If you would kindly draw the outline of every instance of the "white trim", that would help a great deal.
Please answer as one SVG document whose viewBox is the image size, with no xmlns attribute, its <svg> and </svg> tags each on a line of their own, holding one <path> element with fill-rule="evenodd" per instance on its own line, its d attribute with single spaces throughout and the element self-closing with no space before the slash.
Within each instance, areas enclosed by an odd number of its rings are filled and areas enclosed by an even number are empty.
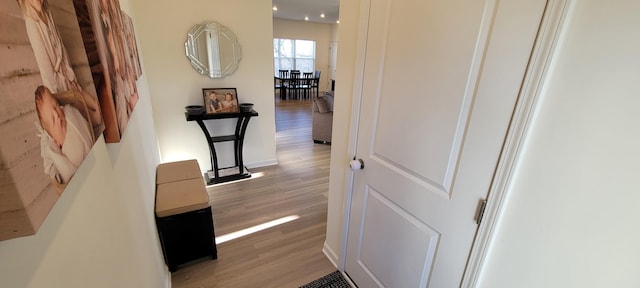
<svg viewBox="0 0 640 288">
<path fill-rule="evenodd" d="M 333 266 L 337 268 L 339 259 L 338 256 L 333 249 L 332 250 L 326 241 L 325 240 L 322 251 L 329 260 L 333 265 Z"/>
<path fill-rule="evenodd" d="M 166 277 L 165 278 L 165 286 L 163 287 L 170 288 L 172 287 L 172 279 L 171 275 L 172 275 L 168 268 L 168 266 L 164 265 L 164 273 Z"/>
<path fill-rule="evenodd" d="M 347 155 L 357 155 L 357 139 L 361 105 L 364 76 L 367 34 L 369 23 L 369 12 L 371 0 L 362 0 L 360 4 L 358 36 L 355 55 L 354 76 L 352 94 L 351 117 L 350 122 Z M 341 237 L 341 249 L 337 267 L 341 271 L 345 272 L 349 220 L 353 187 L 353 171 L 350 169 L 346 169 L 343 203 L 343 207 Z"/>
<path fill-rule="evenodd" d="M 550 72 L 553 61 L 570 12 L 572 7 L 573 0 L 549 0 L 547 5 L 530 60 L 527 74 L 524 79 L 519 97 L 500 158 L 492 186 L 489 192 L 484 218 L 478 230 L 472 249 L 465 273 L 463 277 L 461 287 L 474 287 L 478 285 L 484 264 L 487 260 L 487 256 L 495 237 L 509 194 L 511 180 L 517 169 L 517 163 L 526 141 L 528 133 L 535 117 L 539 102 Z"/>
<path fill-rule="evenodd" d="M 348 283 L 352 288 L 358 288 L 348 275 L 343 271 L 340 271 L 343 276 L 343 277 Z"/>
<path fill-rule="evenodd" d="M 253 168 L 264 167 L 269 166 L 278 165 L 278 161 L 275 159 L 270 159 L 262 161 L 247 163 L 245 163 L 245 166 L 250 169 Z"/>
</svg>

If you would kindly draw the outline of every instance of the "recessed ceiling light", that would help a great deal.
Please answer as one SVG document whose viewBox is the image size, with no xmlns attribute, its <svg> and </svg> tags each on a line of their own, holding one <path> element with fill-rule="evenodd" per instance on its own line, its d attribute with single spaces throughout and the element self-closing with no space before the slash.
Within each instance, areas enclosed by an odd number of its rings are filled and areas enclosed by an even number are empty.
<svg viewBox="0 0 640 288">
<path fill-rule="evenodd" d="M 335 22 L 338 24 L 341 22 L 338 20 Z"/>
<path fill-rule="evenodd" d="M 323 13 L 321 14 L 320 15 L 321 18 L 325 18 L 325 14 Z"/>
<path fill-rule="evenodd" d="M 275 6 L 273 6 L 272 10 L 275 11 L 277 11 L 279 9 Z"/>
<path fill-rule="evenodd" d="M 308 15 L 307 17 L 306 15 L 304 19 L 306 20 L 304 21 L 306 21 L 310 20 L 309 19 Z"/>
</svg>

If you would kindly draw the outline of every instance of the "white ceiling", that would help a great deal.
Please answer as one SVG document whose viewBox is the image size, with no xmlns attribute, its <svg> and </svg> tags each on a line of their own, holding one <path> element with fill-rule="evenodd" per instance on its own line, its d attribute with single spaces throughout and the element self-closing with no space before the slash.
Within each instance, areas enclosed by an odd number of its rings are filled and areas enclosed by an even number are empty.
<svg viewBox="0 0 640 288">
<path fill-rule="evenodd" d="M 308 17 L 310 22 L 335 23 L 339 18 L 339 0 L 272 0 L 272 4 L 278 8 L 278 10 L 273 12 L 273 17 L 278 18 L 294 20 L 305 21 L 305 16 Z M 321 12 L 325 14 L 325 18 L 320 17 Z"/>
</svg>

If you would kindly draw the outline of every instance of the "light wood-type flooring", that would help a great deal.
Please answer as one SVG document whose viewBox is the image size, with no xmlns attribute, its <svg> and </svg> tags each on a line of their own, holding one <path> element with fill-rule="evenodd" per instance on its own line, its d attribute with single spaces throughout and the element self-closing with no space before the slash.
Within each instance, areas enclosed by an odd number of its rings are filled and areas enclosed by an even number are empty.
<svg viewBox="0 0 640 288">
<path fill-rule="evenodd" d="M 208 191 L 210 196 L 214 220 L 215 233 L 217 237 L 288 216 L 297 215 L 298 219 L 217 245 L 218 259 L 205 258 L 179 267 L 172 275 L 172 287 L 241 287 L 245 288 L 260 287 L 297 287 L 336 270 L 321 250 L 325 239 L 330 151 L 330 145 L 314 144 L 311 138 L 311 110 L 309 101 L 281 101 L 276 99 L 276 133 L 278 165 L 251 169 L 251 173 L 264 175 L 249 180 L 209 187 Z"/>
</svg>

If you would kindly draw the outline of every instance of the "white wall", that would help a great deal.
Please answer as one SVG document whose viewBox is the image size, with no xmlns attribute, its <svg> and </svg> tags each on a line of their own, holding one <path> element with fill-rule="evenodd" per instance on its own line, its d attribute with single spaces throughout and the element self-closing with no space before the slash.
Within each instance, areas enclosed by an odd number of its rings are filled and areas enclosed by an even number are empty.
<svg viewBox="0 0 640 288">
<path fill-rule="evenodd" d="M 121 143 L 107 145 L 101 136 L 54 207 L 36 235 L 8 240 L 0 242 L 0 279 L 3 287 L 170 287 L 170 276 L 164 265 L 153 218 L 155 170 L 159 157 L 146 78 L 148 69 L 138 82 L 140 99 L 133 114 Z M 133 19 L 135 28 L 139 23 L 129 5 L 130 0 L 121 0 L 122 9 Z M 144 66 L 144 52 L 140 58 Z"/>
<path fill-rule="evenodd" d="M 331 27 L 331 37 L 330 41 L 333 42 L 337 42 L 339 38 L 338 39 L 339 33 L 339 24 L 332 24 Z M 346 22 L 349 23 L 350 21 Z"/>
<path fill-rule="evenodd" d="M 638 206 L 640 202 L 640 167 L 639 98 L 640 84 L 640 16 L 640 2 L 620 0 L 609 1 L 577 0 L 567 30 L 544 94 L 514 179 L 496 237 L 493 241 L 482 275 L 479 287 L 640 287 L 640 280 L 638 276 L 640 253 L 640 210 Z"/>
<path fill-rule="evenodd" d="M 310 40 L 316 41 L 316 70 L 321 70 L 321 76 L 319 90 L 324 91 L 330 90 L 329 81 L 329 55 L 330 41 L 337 41 L 335 33 L 337 25 L 333 24 L 279 19 L 273 18 L 273 38 L 297 39 Z"/>
<path fill-rule="evenodd" d="M 187 159 L 197 159 L 202 171 L 211 169 L 208 146 L 203 134 L 196 122 L 186 122 L 184 114 L 186 105 L 203 105 L 202 88 L 237 88 L 239 101 L 254 103 L 254 108 L 260 115 L 250 121 L 246 134 L 244 145 L 244 155 L 245 165 L 251 167 L 275 164 L 275 125 L 273 77 L 272 32 L 272 11 L 270 2 L 246 0 L 232 1 L 213 0 L 163 1 L 138 0 L 133 2 L 138 19 L 137 33 L 147 65 L 148 78 L 156 128 L 163 162 Z M 185 55 L 184 43 L 188 32 L 193 26 L 208 20 L 217 22 L 229 28 L 237 37 L 241 47 L 243 56 L 238 69 L 232 75 L 222 79 L 211 79 L 196 72 L 191 66 Z M 231 142 L 216 144 L 220 167 L 233 166 L 233 146 Z M 232 133 L 235 126 L 235 120 L 210 121 L 213 129 L 223 134 Z"/>
</svg>

